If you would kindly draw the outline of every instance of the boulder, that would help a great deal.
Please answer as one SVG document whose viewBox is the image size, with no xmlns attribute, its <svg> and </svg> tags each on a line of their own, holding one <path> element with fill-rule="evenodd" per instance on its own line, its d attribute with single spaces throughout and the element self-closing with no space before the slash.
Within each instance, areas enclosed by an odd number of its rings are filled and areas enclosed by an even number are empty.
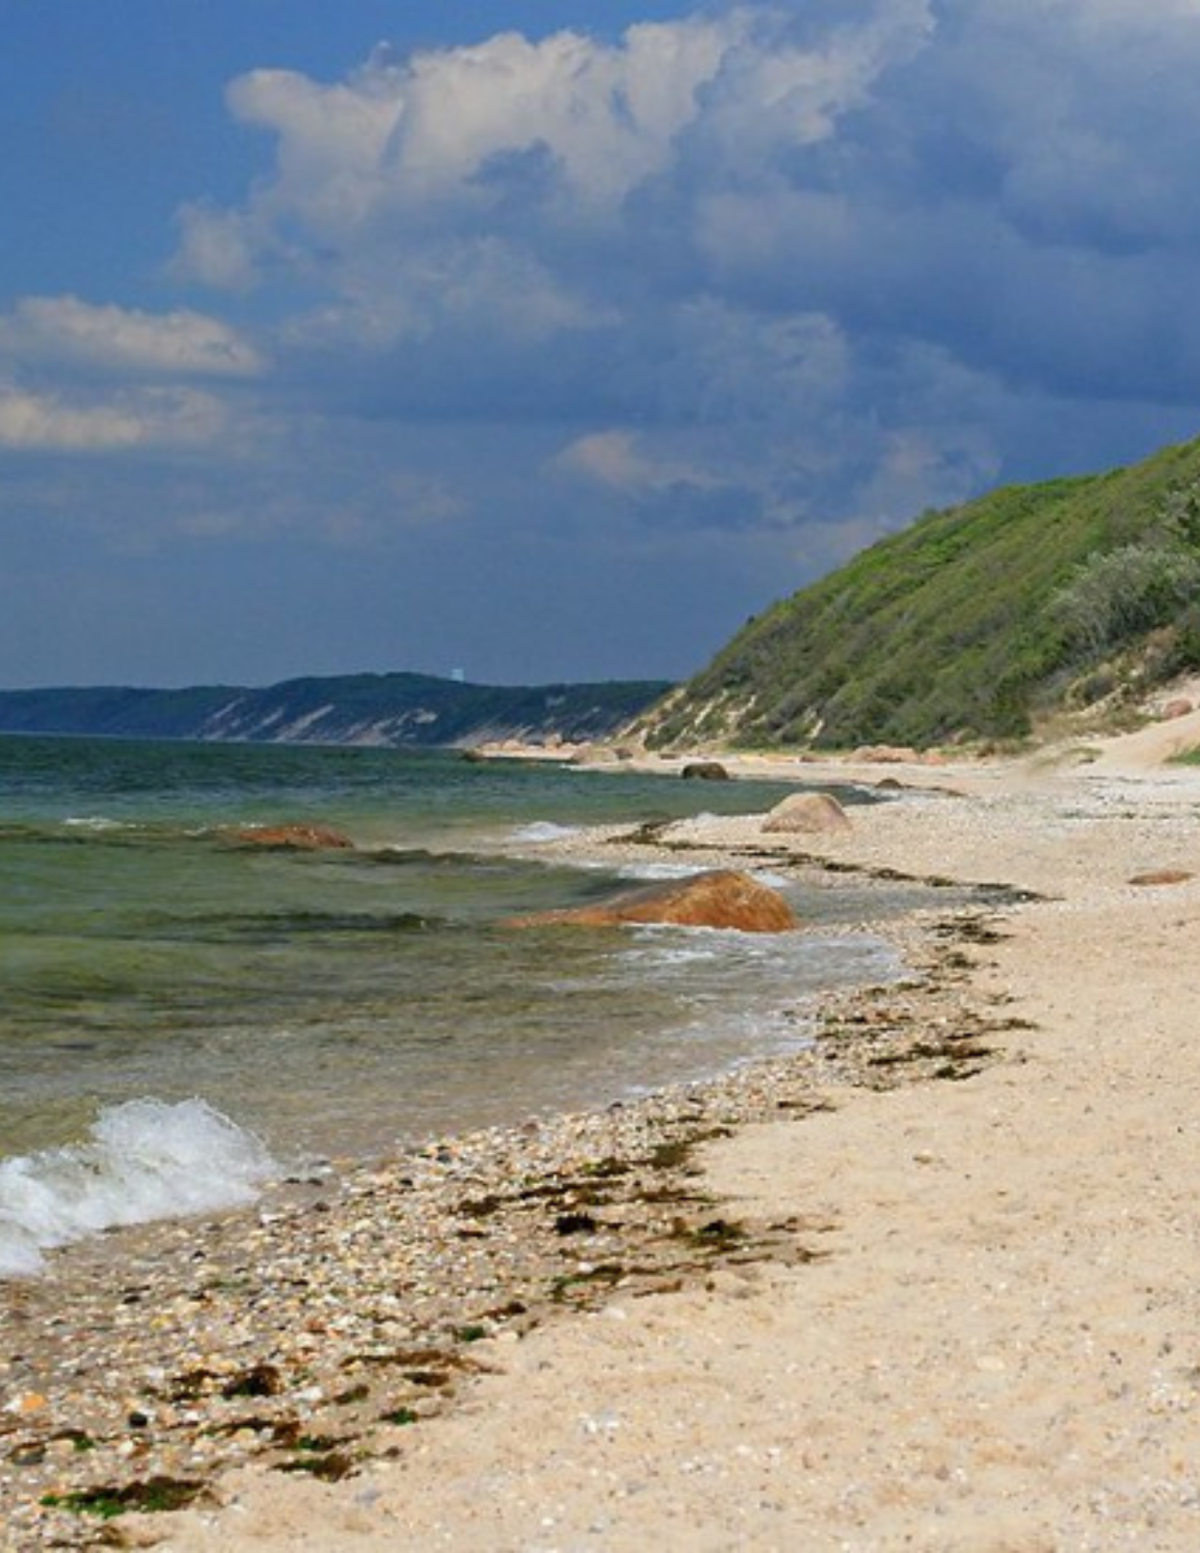
<svg viewBox="0 0 1200 1553">
<path fill-rule="evenodd" d="M 790 796 L 772 809 L 762 822 L 761 829 L 765 834 L 805 834 L 826 833 L 849 830 L 851 823 L 841 804 L 833 797 L 824 793 L 804 793 Z"/>
<path fill-rule="evenodd" d="M 680 775 L 685 780 L 723 781 L 731 780 L 730 774 L 726 768 L 718 762 L 712 761 L 691 762 L 683 766 Z"/>
<path fill-rule="evenodd" d="M 1191 714 L 1195 709 L 1192 702 L 1185 698 L 1177 698 L 1169 701 L 1163 706 L 1160 715 L 1163 720 L 1174 720 Z"/>
<path fill-rule="evenodd" d="M 274 826 L 258 826 L 242 828 L 230 833 L 233 840 L 239 844 L 267 848 L 316 851 L 353 849 L 354 844 L 349 837 L 329 827 L 293 823 Z"/>
<path fill-rule="evenodd" d="M 1174 885 L 1186 882 L 1193 878 L 1192 872 L 1176 869 L 1160 869 L 1137 874 L 1128 880 L 1129 885 L 1140 887 Z"/>
<path fill-rule="evenodd" d="M 747 874 L 730 870 L 712 870 L 684 878 L 626 890 L 595 904 L 509 919 L 508 926 L 525 928 L 555 925 L 598 927 L 652 923 L 728 929 L 759 933 L 781 933 L 800 926 L 790 906 L 778 892 L 756 882 Z"/>
</svg>

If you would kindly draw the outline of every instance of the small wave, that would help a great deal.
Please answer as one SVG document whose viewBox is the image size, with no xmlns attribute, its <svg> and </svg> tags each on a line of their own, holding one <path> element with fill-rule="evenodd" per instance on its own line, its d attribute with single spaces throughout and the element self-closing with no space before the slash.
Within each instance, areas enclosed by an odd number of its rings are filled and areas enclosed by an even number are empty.
<svg viewBox="0 0 1200 1553">
<path fill-rule="evenodd" d="M 651 882 L 685 879 L 704 871 L 704 866 L 693 861 L 689 863 L 653 862 L 648 861 L 623 864 L 617 871 L 617 877 L 623 880 Z"/>
<path fill-rule="evenodd" d="M 28 1275 L 42 1267 L 42 1252 L 108 1229 L 244 1205 L 254 1200 L 259 1186 L 277 1172 L 277 1165 L 260 1140 L 199 1099 L 173 1104 L 143 1098 L 105 1110 L 97 1118 L 86 1141 L 0 1162 L 0 1277 Z"/>
<path fill-rule="evenodd" d="M 504 865 L 485 852 L 455 851 L 437 851 L 421 848 L 410 848 L 397 845 L 383 845 L 372 851 L 361 849 L 354 857 L 355 864 L 375 864 L 388 867 L 412 867 L 429 871 L 437 870 L 452 871 L 466 868 L 492 871 Z"/>
<path fill-rule="evenodd" d="M 577 826 L 568 826 L 548 821 L 538 821 L 516 828 L 512 833 L 512 840 L 516 842 L 540 844 L 563 840 L 581 834 L 581 828 Z"/>
<path fill-rule="evenodd" d="M 69 828 L 96 831 L 120 830 L 130 828 L 127 823 L 103 816 L 72 816 L 66 818 L 63 822 L 65 826 Z"/>
<path fill-rule="evenodd" d="M 719 961 L 721 951 L 717 948 L 699 947 L 669 947 L 654 945 L 633 951 L 627 951 L 624 957 L 627 963 L 667 967 L 705 962 Z"/>
<path fill-rule="evenodd" d="M 422 932 L 447 925 L 446 918 L 412 912 L 327 912 L 298 910 L 287 912 L 266 912 L 254 914 L 226 914 L 177 919 L 166 917 L 150 924 L 157 938 L 166 940 L 177 939 L 190 943 L 276 945 L 285 945 L 306 937 L 331 937 L 335 935 L 390 935 Z"/>
<path fill-rule="evenodd" d="M 752 869 L 749 873 L 755 882 L 778 891 L 785 891 L 793 888 L 795 881 L 782 874 L 767 870 Z"/>
</svg>

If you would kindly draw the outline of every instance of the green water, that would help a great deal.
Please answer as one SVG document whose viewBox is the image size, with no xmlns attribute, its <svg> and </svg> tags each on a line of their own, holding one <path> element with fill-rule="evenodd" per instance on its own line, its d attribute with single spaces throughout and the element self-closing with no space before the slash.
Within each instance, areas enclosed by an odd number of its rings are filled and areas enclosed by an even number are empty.
<svg viewBox="0 0 1200 1553">
<path fill-rule="evenodd" d="M 22 1155 L 76 1138 L 99 1112 L 140 1096 L 172 1101 L 201 1097 L 286 1156 L 375 1152 L 402 1138 L 605 1101 L 675 1078 L 699 1075 L 802 1038 L 805 1000 L 828 986 L 878 979 L 893 963 L 879 943 L 835 929 L 862 907 L 844 892 L 803 905 L 828 930 L 785 940 L 658 930 L 624 933 L 511 932 L 499 924 L 511 913 L 576 903 L 612 888 L 613 874 L 543 862 L 528 829 L 767 808 L 788 790 L 773 784 L 696 784 L 661 778 L 512 764 L 471 765 L 453 754 L 0 737 L 0 1157 Z M 224 829 L 264 821 L 332 824 L 354 838 L 356 851 L 305 854 L 232 846 Z"/>
</svg>

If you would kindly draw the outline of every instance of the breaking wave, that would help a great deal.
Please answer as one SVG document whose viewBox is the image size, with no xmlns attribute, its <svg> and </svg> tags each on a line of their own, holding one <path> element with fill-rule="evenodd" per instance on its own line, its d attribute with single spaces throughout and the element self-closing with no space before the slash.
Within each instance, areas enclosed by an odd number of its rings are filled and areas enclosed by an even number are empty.
<svg viewBox="0 0 1200 1553">
<path fill-rule="evenodd" d="M 548 821 L 539 821 L 530 823 L 515 829 L 511 838 L 514 842 L 538 844 L 562 840 L 581 834 L 581 827 L 564 825 Z"/>
<path fill-rule="evenodd" d="M 110 1228 L 246 1205 L 255 1199 L 259 1187 L 279 1170 L 262 1141 L 199 1099 L 172 1104 L 144 1098 L 107 1109 L 98 1116 L 85 1141 L 0 1161 L 0 1278 L 30 1274 L 41 1269 L 44 1252 Z"/>
</svg>

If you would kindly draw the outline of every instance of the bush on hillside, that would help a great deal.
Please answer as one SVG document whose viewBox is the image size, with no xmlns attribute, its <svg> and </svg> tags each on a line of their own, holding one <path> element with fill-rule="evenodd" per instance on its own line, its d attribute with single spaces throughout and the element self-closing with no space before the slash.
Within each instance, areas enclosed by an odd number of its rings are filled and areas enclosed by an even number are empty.
<svg viewBox="0 0 1200 1553">
<path fill-rule="evenodd" d="M 1067 641 L 1083 656 L 1099 657 L 1137 636 L 1167 624 L 1200 592 L 1200 558 L 1182 549 L 1127 545 L 1104 554 L 1094 555 L 1081 565 L 1072 581 L 1058 593 L 1053 605 Z"/>
</svg>

